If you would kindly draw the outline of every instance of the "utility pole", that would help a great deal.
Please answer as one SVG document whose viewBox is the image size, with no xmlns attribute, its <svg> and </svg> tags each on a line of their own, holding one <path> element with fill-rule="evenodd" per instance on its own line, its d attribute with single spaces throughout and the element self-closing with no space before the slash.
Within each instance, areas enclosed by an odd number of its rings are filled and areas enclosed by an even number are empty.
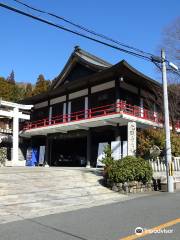
<svg viewBox="0 0 180 240">
<path fill-rule="evenodd" d="M 162 73 L 163 89 L 164 107 L 165 132 L 166 140 L 165 152 L 166 164 L 167 182 L 167 188 L 168 192 L 174 192 L 174 183 L 173 174 L 172 163 L 171 144 L 170 133 L 169 114 L 168 96 L 167 83 L 167 77 L 166 64 L 165 53 L 164 49 L 161 50 L 162 66 Z"/>
</svg>

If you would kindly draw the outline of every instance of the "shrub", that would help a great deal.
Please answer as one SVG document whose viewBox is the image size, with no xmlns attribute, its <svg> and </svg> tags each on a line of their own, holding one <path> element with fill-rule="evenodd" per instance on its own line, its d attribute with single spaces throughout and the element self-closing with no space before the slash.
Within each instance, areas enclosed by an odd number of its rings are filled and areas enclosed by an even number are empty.
<svg viewBox="0 0 180 240">
<path fill-rule="evenodd" d="M 116 183 L 122 183 L 132 181 L 136 181 L 145 183 L 151 180 L 152 178 L 153 172 L 151 167 L 147 161 L 141 158 L 131 157 L 133 156 L 128 156 L 120 160 L 116 161 L 113 160 L 112 164 L 106 169 L 106 177 L 110 180 Z"/>
<path fill-rule="evenodd" d="M 138 131 L 137 134 L 137 154 L 142 157 L 148 159 L 150 158 L 150 148 L 154 146 L 155 145 L 159 147 L 162 151 L 163 152 L 165 145 L 165 133 L 164 129 L 153 129 L 149 128 L 151 129 L 146 129 Z M 171 137 L 172 155 L 175 156 L 180 156 L 180 137 L 177 133 L 171 132 Z"/>
<path fill-rule="evenodd" d="M 104 156 L 102 160 L 102 163 L 105 164 L 106 167 L 108 167 L 112 165 L 114 161 L 113 156 L 112 158 L 112 153 L 110 145 L 108 144 L 104 149 L 103 153 L 104 151 Z"/>
<path fill-rule="evenodd" d="M 112 153 L 110 145 L 108 144 L 104 149 L 104 156 L 102 160 L 102 163 L 105 165 L 104 170 L 104 177 L 106 178 L 108 173 L 110 170 L 110 169 L 114 163 L 115 162 L 112 156 Z"/>
</svg>

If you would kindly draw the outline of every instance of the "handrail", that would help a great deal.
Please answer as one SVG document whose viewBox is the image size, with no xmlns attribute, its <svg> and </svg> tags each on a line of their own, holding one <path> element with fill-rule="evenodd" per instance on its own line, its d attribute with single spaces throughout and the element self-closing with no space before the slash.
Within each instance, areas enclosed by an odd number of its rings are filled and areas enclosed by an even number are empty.
<svg viewBox="0 0 180 240">
<path fill-rule="evenodd" d="M 90 109 L 74 112 L 70 114 L 64 114 L 52 116 L 50 120 L 48 117 L 43 119 L 26 123 L 23 127 L 23 130 L 28 130 L 41 127 L 54 125 L 58 124 L 62 124 L 66 122 L 70 122 L 77 121 L 85 119 L 89 119 L 97 117 L 110 115 L 113 114 L 118 114 L 120 113 L 125 114 L 136 117 L 142 119 L 147 120 L 158 123 L 163 123 L 163 121 L 162 117 L 159 113 L 148 110 L 139 106 L 128 104 L 124 101 L 119 101 L 121 102 L 95 107 Z M 180 128 L 180 120 L 177 124 L 178 128 Z"/>
</svg>

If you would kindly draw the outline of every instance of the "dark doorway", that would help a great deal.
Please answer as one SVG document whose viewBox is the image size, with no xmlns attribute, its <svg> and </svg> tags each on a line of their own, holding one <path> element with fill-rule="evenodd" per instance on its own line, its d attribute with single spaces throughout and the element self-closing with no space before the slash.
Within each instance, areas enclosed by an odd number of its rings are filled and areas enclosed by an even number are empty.
<svg viewBox="0 0 180 240">
<path fill-rule="evenodd" d="M 86 148 L 87 142 L 86 137 L 80 137 L 78 138 L 56 139 L 53 139 L 52 143 L 51 154 L 51 161 L 50 165 L 53 166 L 85 166 L 86 164 Z"/>
</svg>

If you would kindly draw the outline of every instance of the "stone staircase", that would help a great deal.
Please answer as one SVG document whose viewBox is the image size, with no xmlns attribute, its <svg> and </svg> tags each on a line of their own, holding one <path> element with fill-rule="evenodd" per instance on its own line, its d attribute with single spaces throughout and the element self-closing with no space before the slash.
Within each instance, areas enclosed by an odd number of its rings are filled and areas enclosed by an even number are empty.
<svg viewBox="0 0 180 240">
<path fill-rule="evenodd" d="M 102 177 L 101 171 L 98 171 L 89 169 L 75 168 L 54 168 L 32 167 L 25 167 L 17 168 L 14 167 L 10 168 L 6 168 L 0 169 L 0 210 L 1 214 L 0 219 L 0 223 L 18 220 L 26 218 L 32 218 L 57 213 L 96 206 L 115 202 L 127 199 L 128 196 L 113 192 L 100 184 Z"/>
</svg>

